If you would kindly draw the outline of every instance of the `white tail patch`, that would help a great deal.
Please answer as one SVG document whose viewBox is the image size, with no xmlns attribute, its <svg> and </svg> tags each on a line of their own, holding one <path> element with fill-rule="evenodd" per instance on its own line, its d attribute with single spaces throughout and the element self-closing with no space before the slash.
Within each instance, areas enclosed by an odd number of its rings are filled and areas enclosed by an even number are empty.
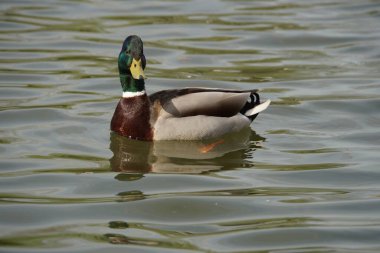
<svg viewBox="0 0 380 253">
<path fill-rule="evenodd" d="M 268 100 L 262 103 L 247 111 L 246 110 L 245 116 L 251 116 L 255 114 L 259 113 L 263 111 L 270 105 L 271 101 L 271 100 L 268 99 Z"/>
</svg>

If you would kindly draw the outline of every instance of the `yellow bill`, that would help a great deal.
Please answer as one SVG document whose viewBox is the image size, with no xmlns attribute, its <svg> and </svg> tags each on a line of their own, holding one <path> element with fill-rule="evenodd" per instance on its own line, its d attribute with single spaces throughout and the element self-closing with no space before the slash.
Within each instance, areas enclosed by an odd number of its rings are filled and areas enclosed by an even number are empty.
<svg viewBox="0 0 380 253">
<path fill-rule="evenodd" d="M 137 62 L 137 60 L 133 58 L 130 68 L 130 72 L 131 72 L 133 78 L 138 80 L 139 79 L 146 79 L 142 66 L 141 57 Z"/>
</svg>

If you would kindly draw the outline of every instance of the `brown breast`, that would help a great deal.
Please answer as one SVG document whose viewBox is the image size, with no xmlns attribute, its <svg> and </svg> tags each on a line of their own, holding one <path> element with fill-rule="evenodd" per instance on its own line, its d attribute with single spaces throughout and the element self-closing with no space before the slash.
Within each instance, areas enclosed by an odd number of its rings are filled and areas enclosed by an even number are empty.
<svg viewBox="0 0 380 253">
<path fill-rule="evenodd" d="M 150 102 L 146 94 L 141 96 L 139 96 L 128 98 L 121 98 L 115 110 L 113 117 L 111 121 L 111 130 L 119 134 L 133 139 L 146 140 L 152 141 L 153 137 L 153 133 L 152 128 L 150 124 Z"/>
</svg>

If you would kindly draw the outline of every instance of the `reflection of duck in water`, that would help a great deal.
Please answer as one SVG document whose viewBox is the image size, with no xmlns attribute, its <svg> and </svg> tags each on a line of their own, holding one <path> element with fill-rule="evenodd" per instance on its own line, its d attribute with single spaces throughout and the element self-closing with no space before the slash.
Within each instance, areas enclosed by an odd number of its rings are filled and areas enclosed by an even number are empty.
<svg viewBox="0 0 380 253">
<path fill-rule="evenodd" d="M 140 140 L 200 140 L 216 138 L 231 132 L 237 132 L 248 127 L 258 114 L 269 106 L 271 100 L 261 103 L 257 90 L 231 90 L 195 88 L 164 90 L 148 96 L 145 91 L 144 72 L 146 61 L 143 51 L 143 43 L 138 36 L 128 36 L 124 42 L 118 60 L 118 65 L 123 94 L 117 106 L 111 121 L 111 130 L 123 136 Z"/>
<path fill-rule="evenodd" d="M 111 133 L 111 143 L 110 148 L 113 153 L 113 157 L 110 160 L 112 170 L 119 172 L 130 172 L 145 173 L 149 172 L 162 173 L 199 173 L 224 169 L 233 169 L 239 167 L 248 167 L 253 166 L 251 162 L 247 160 L 247 153 L 251 153 L 256 147 L 257 143 L 265 139 L 255 134 L 249 129 L 245 129 L 232 135 L 224 135 L 223 139 L 207 141 L 164 141 L 148 142 L 133 140 Z"/>
</svg>

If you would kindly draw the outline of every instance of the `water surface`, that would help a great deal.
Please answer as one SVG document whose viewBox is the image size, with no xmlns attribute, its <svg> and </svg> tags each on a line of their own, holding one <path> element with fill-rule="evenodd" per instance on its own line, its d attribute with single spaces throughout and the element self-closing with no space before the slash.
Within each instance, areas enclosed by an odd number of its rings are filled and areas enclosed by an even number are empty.
<svg viewBox="0 0 380 253">
<path fill-rule="evenodd" d="M 0 252 L 380 252 L 380 174 L 379 170 L 380 116 L 380 4 L 378 0 L 311 1 L 234 1 L 222 0 L 200 1 L 79 1 L 35 1 L 3 0 L 0 7 Z M 125 36 L 138 33 L 144 41 L 147 60 L 147 88 L 150 93 L 163 89 L 200 86 L 244 89 L 259 88 L 263 97 L 273 100 L 271 107 L 257 118 L 250 130 L 226 137 L 222 144 L 205 153 L 201 149 L 210 142 L 169 142 L 149 143 L 129 140 L 110 133 L 109 122 L 121 93 L 116 64 L 116 58 Z"/>
</svg>

